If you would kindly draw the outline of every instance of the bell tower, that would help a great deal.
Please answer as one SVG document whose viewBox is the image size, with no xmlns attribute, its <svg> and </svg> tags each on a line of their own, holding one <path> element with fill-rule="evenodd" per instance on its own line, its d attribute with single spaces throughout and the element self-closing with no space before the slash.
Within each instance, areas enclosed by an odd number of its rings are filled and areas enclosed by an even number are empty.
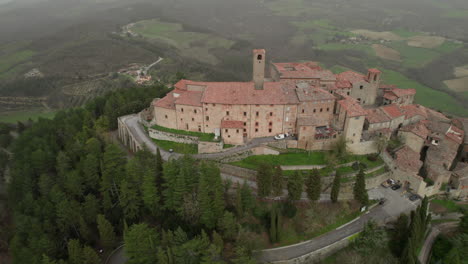
<svg viewBox="0 0 468 264">
<path fill-rule="evenodd" d="M 255 89 L 258 90 L 263 90 L 265 74 L 265 59 L 266 51 L 263 49 L 256 49 L 254 50 L 253 51 L 253 81 L 255 85 Z"/>
</svg>

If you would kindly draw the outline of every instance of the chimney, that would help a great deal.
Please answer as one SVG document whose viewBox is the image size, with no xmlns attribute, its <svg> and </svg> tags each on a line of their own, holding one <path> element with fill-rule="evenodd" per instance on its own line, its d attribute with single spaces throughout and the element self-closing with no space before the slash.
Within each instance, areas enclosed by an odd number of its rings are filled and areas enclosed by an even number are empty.
<svg viewBox="0 0 468 264">
<path fill-rule="evenodd" d="M 265 74 L 265 59 L 266 51 L 263 49 L 256 49 L 254 50 L 253 51 L 253 81 L 255 85 L 255 89 L 258 90 L 263 90 Z"/>
</svg>

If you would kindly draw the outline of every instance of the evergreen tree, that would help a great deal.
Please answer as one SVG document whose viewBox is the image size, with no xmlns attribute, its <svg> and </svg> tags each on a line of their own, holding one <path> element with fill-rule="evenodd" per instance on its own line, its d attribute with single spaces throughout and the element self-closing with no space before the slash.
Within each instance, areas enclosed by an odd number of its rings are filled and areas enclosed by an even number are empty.
<svg viewBox="0 0 468 264">
<path fill-rule="evenodd" d="M 142 189 L 142 196 L 143 202 L 146 208 L 150 214 L 154 217 L 158 215 L 159 211 L 160 200 L 160 196 L 161 192 L 158 188 L 157 181 L 157 175 L 154 170 L 150 169 L 144 173 L 143 178 L 143 182 L 141 187 Z"/>
<path fill-rule="evenodd" d="M 138 264 L 157 263 L 157 247 L 159 243 L 158 236 L 156 230 L 143 223 L 144 224 L 136 224 L 130 227 L 130 229 L 124 234 L 125 248 L 125 253 L 128 258 L 129 259 L 127 263 L 132 264 Z"/>
<path fill-rule="evenodd" d="M 157 195 L 158 199 L 159 197 L 159 202 L 162 206 L 163 202 L 164 204 L 163 195 L 164 177 L 163 172 L 164 174 L 163 165 L 163 160 L 160 151 L 158 147 L 156 154 L 155 172 L 156 178 L 156 187 L 158 192 Z"/>
<path fill-rule="evenodd" d="M 271 165 L 270 165 L 266 163 L 261 163 L 258 168 L 257 171 L 257 179 L 258 195 L 261 197 L 266 197 L 270 195 L 271 194 L 272 186 L 272 172 Z"/>
<path fill-rule="evenodd" d="M 341 175 L 339 171 L 337 170 L 333 181 L 332 186 L 330 198 L 331 198 L 332 202 L 336 203 L 338 200 L 339 195 L 340 191 L 341 183 Z"/>
<path fill-rule="evenodd" d="M 251 189 L 246 181 L 245 180 L 241 188 L 241 193 L 242 207 L 244 212 L 251 212 L 255 206 L 255 202 L 256 202 L 254 195 L 252 193 Z"/>
<path fill-rule="evenodd" d="M 218 226 L 221 231 L 222 231 L 223 237 L 226 240 L 233 240 L 236 238 L 238 230 L 237 222 L 234 216 L 231 212 L 225 211 L 223 216 L 220 220 Z"/>
<path fill-rule="evenodd" d="M 238 218 L 242 218 L 244 213 L 244 210 L 242 200 L 242 194 L 240 185 L 238 184 L 236 191 L 236 200 L 235 205 L 236 211 Z"/>
<path fill-rule="evenodd" d="M 124 179 L 120 185 L 120 204 L 123 210 L 124 214 L 126 220 L 130 221 L 135 220 L 139 216 L 140 202 L 140 196 L 137 190 L 138 187 Z"/>
<path fill-rule="evenodd" d="M 75 239 L 71 240 L 70 241 L 69 239 L 67 248 L 68 250 L 68 262 L 71 264 L 82 264 L 83 262 L 82 247 L 79 241 Z"/>
<path fill-rule="evenodd" d="M 179 173 L 179 167 L 176 161 L 170 160 L 164 164 L 164 188 L 163 193 L 165 204 L 165 208 L 171 210 L 175 211 L 182 206 L 182 198 L 177 196 L 175 192 L 175 188 L 178 182 L 177 181 Z"/>
<path fill-rule="evenodd" d="M 364 169 L 363 171 L 362 167 L 356 176 L 356 180 L 353 189 L 354 199 L 358 201 L 362 204 L 360 205 L 366 206 L 368 203 L 368 194 L 366 189 L 365 176 Z"/>
<path fill-rule="evenodd" d="M 111 144 L 105 147 L 105 151 L 103 155 L 103 160 L 101 186 L 101 192 L 104 199 L 103 202 L 104 209 L 108 210 L 112 208 L 114 202 L 118 200 L 119 189 L 118 185 L 123 178 L 125 172 L 125 168 L 126 160 L 125 155 L 118 146 Z"/>
<path fill-rule="evenodd" d="M 398 257 L 402 255 L 407 242 L 409 229 L 408 216 L 404 214 L 401 214 L 397 220 L 394 226 L 394 230 L 391 241 L 390 246 L 392 251 L 394 255 Z"/>
<path fill-rule="evenodd" d="M 94 249 L 88 246 L 84 246 L 83 251 L 83 263 L 90 264 L 98 264 L 102 263 L 100 258 Z"/>
<path fill-rule="evenodd" d="M 309 173 L 309 174 L 306 181 L 306 190 L 308 198 L 312 201 L 316 201 L 320 199 L 321 189 L 321 177 L 319 172 L 316 168 Z"/>
<path fill-rule="evenodd" d="M 115 233 L 114 228 L 110 222 L 102 215 L 98 215 L 97 218 L 97 223 L 101 245 L 107 250 L 109 250 L 113 249 L 116 244 L 117 240 L 116 234 Z"/>
<path fill-rule="evenodd" d="M 287 186 L 288 192 L 288 196 L 290 200 L 297 200 L 301 199 L 303 188 L 303 178 L 302 173 L 298 172 L 300 171 L 295 171 L 294 175 L 289 177 L 288 180 Z"/>
<path fill-rule="evenodd" d="M 273 243 L 279 242 L 277 240 L 277 216 L 278 218 L 277 212 L 273 207 L 272 210 L 270 212 L 270 233 L 269 231 L 270 241 Z"/>
<path fill-rule="evenodd" d="M 100 164 L 99 160 L 97 156 L 93 154 L 88 154 L 85 159 L 83 163 L 83 173 L 85 186 L 90 190 L 98 190 L 99 183 L 100 179 Z"/>
<path fill-rule="evenodd" d="M 200 166 L 200 178 L 198 190 L 198 196 L 201 215 L 200 218 L 201 223 L 205 225 L 207 228 L 212 229 L 216 226 L 217 220 L 223 216 L 224 206 L 224 202 L 223 189 L 222 182 L 219 169 L 212 163 L 203 162 Z"/>
<path fill-rule="evenodd" d="M 281 196 L 283 193 L 284 184 L 283 181 L 283 172 L 280 166 L 276 166 L 273 174 L 272 181 L 272 191 L 274 196 Z"/>
</svg>

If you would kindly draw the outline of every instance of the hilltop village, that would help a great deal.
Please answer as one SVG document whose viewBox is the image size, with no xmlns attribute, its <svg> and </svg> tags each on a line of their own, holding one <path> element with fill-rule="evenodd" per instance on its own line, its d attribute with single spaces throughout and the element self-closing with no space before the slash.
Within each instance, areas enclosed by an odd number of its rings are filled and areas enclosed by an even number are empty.
<svg viewBox="0 0 468 264">
<path fill-rule="evenodd" d="M 429 195 L 437 193 L 444 184 L 451 183 L 458 188 L 451 193 L 460 198 L 465 197 L 468 184 L 466 163 L 458 162 L 460 155 L 466 155 L 467 148 L 463 147 L 467 120 L 459 119 L 452 120 L 441 113 L 414 103 L 416 89 L 404 89 L 381 83 L 382 73 L 377 69 L 369 69 L 367 74 L 348 71 L 337 74 L 322 68 L 315 62 L 287 63 L 270 63 L 269 78 L 266 78 L 266 53 L 264 49 L 253 50 L 253 80 L 249 82 L 203 82 L 182 80 L 175 84 L 173 90 L 164 97 L 155 99 L 146 114 L 150 124 L 170 129 L 207 133 L 214 133 L 224 144 L 244 145 L 257 138 L 273 137 L 279 134 L 285 134 L 288 148 L 296 148 L 310 150 L 327 150 L 342 137 L 346 140 L 349 151 L 358 154 L 380 153 L 379 142 L 399 142 L 388 152 L 384 151 L 383 157 L 397 179 L 421 195 Z"/>
</svg>

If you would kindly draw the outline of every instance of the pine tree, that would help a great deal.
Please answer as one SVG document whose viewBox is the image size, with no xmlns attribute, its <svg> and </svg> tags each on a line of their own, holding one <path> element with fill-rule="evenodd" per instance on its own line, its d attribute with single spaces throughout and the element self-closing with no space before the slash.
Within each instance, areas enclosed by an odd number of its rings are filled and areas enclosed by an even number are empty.
<svg viewBox="0 0 468 264">
<path fill-rule="evenodd" d="M 129 259 L 127 263 L 132 264 L 157 263 L 158 254 L 157 253 L 157 248 L 159 239 L 156 230 L 143 223 L 144 224 L 136 224 L 130 227 L 128 231 L 124 234 L 125 248 L 125 254 Z"/>
<path fill-rule="evenodd" d="M 97 218 L 97 223 L 101 245 L 107 250 L 111 250 L 116 245 L 117 239 L 114 229 L 111 223 L 102 215 L 98 215 Z"/>
<path fill-rule="evenodd" d="M 276 166 L 273 174 L 272 181 L 272 191 L 274 196 L 281 196 L 283 193 L 284 184 L 283 181 L 283 172 L 280 166 Z"/>
<path fill-rule="evenodd" d="M 161 205 L 164 204 L 163 193 L 164 179 L 163 160 L 161 155 L 160 150 L 158 147 L 156 154 L 155 174 L 156 176 L 156 186 L 158 193 L 157 192 L 157 197 L 159 197 L 159 202 Z"/>
<path fill-rule="evenodd" d="M 353 189 L 354 199 L 358 201 L 362 204 L 360 205 L 366 206 L 368 203 L 368 194 L 366 189 L 365 176 L 364 169 L 363 171 L 362 167 L 356 176 L 356 180 Z"/>
<path fill-rule="evenodd" d="M 137 219 L 140 213 L 140 196 L 137 191 L 137 187 L 133 183 L 129 182 L 125 179 L 120 183 L 120 204 L 123 210 L 124 214 L 126 220 L 131 221 Z"/>
<path fill-rule="evenodd" d="M 244 181 L 243 185 L 242 185 L 240 193 L 241 193 L 242 207 L 244 212 L 250 212 L 254 209 L 256 201 L 254 196 L 252 193 L 251 189 L 246 181 Z"/>
<path fill-rule="evenodd" d="M 338 200 L 339 195 L 340 191 L 341 183 L 341 174 L 337 171 L 336 170 L 336 174 L 333 181 L 332 186 L 330 198 L 331 198 L 332 202 L 336 203 Z"/>
<path fill-rule="evenodd" d="M 319 172 L 316 168 L 309 173 L 309 174 L 306 181 L 306 190 L 308 198 L 312 201 L 316 201 L 320 199 L 321 189 L 321 177 Z"/>
<path fill-rule="evenodd" d="M 265 163 L 261 163 L 258 168 L 257 171 L 257 179 L 258 195 L 261 197 L 266 197 L 270 195 L 271 194 L 272 186 L 272 172 L 271 167 L 269 164 Z"/>
<path fill-rule="evenodd" d="M 118 146 L 113 144 L 109 144 L 106 148 L 105 152 L 103 156 L 102 176 L 101 183 L 101 192 L 104 198 L 103 205 L 106 210 L 112 208 L 112 204 L 118 199 L 119 188 L 118 184 L 120 183 L 123 178 L 125 172 L 125 168 L 126 160 L 125 155 Z"/>
<path fill-rule="evenodd" d="M 243 205 L 242 200 L 242 194 L 240 185 L 238 185 L 236 191 L 236 201 L 235 205 L 236 211 L 238 218 L 242 218 L 244 213 Z"/>
<path fill-rule="evenodd" d="M 269 233 L 271 242 L 274 243 L 278 242 L 277 239 L 277 212 L 274 207 L 272 209 L 270 212 L 270 231 Z"/>
<path fill-rule="evenodd" d="M 85 159 L 83 163 L 83 169 L 84 181 L 85 185 L 88 189 L 89 190 L 94 190 L 92 191 L 98 190 L 99 183 L 100 179 L 100 163 L 98 157 L 95 156 L 97 155 L 92 154 L 88 154 Z"/>
<path fill-rule="evenodd" d="M 223 189 L 222 182 L 219 169 L 215 165 L 211 163 L 203 162 L 200 166 L 200 178 L 198 190 L 198 196 L 201 214 L 200 219 L 201 223 L 205 225 L 207 228 L 212 229 L 216 226 L 217 220 L 222 217 L 224 209 L 224 202 Z"/>
<path fill-rule="evenodd" d="M 68 248 L 68 262 L 71 264 L 83 264 L 82 247 L 79 241 L 75 239 L 68 241 L 67 250 Z"/>
<path fill-rule="evenodd" d="M 141 187 L 142 193 L 142 199 L 145 207 L 150 213 L 153 217 L 157 216 L 159 212 L 160 198 L 161 193 L 158 188 L 157 181 L 157 176 L 154 170 L 150 169 L 144 173 L 143 178 L 143 182 Z"/>
<path fill-rule="evenodd" d="M 90 264 L 98 264 L 102 263 L 100 258 L 96 252 L 95 250 L 88 246 L 85 246 L 83 249 L 83 263 Z"/>
<path fill-rule="evenodd" d="M 165 203 L 164 205 L 167 209 L 175 211 L 182 203 L 182 201 L 177 200 L 175 194 L 175 188 L 179 172 L 179 168 L 176 161 L 172 160 L 164 163 L 164 187 L 163 194 Z"/>
<path fill-rule="evenodd" d="M 288 180 L 287 186 L 288 192 L 288 196 L 290 200 L 297 200 L 301 199 L 303 188 L 303 178 L 302 173 L 298 172 L 300 171 L 295 171 L 294 175 L 289 177 Z"/>
<path fill-rule="evenodd" d="M 225 211 L 223 216 L 220 220 L 218 224 L 219 229 L 222 231 L 223 237 L 226 240 L 234 240 L 237 235 L 238 230 L 237 223 L 237 222 L 234 216 L 231 212 Z"/>
</svg>

